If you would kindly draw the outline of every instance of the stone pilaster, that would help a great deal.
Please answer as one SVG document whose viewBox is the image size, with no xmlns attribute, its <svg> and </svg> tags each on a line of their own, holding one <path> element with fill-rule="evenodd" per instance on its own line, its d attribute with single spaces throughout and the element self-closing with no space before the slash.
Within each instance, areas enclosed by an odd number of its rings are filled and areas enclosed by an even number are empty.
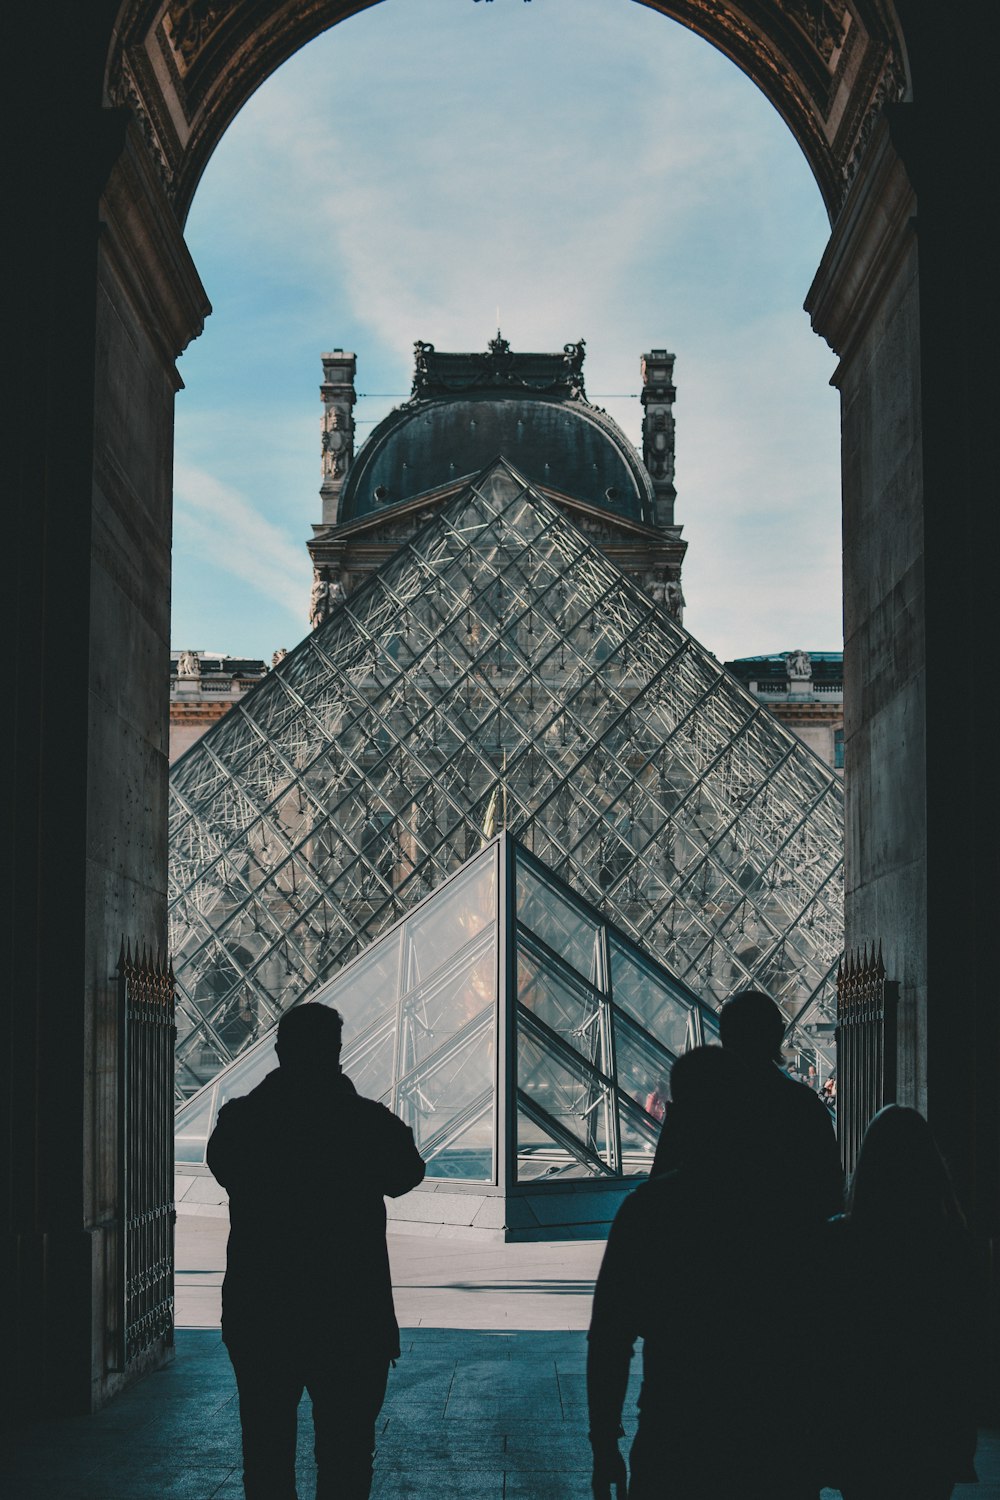
<svg viewBox="0 0 1000 1500">
<path fill-rule="evenodd" d="M 674 441 L 675 433 L 673 407 L 676 392 L 673 382 L 674 355 L 662 349 L 654 349 L 641 357 L 643 423 L 642 427 L 643 461 L 652 479 L 655 499 L 655 519 L 658 526 L 665 527 L 673 524 L 676 493 L 674 485 Z"/>
<path fill-rule="evenodd" d="M 354 382 L 356 371 L 356 357 L 354 353 L 337 349 L 322 355 L 323 383 L 320 389 L 323 403 L 322 430 L 322 481 L 320 493 L 322 501 L 322 521 L 324 525 L 337 524 L 340 494 L 350 465 L 353 459 L 355 426 L 352 411 L 356 398 Z"/>
<path fill-rule="evenodd" d="M 833 382 L 841 392 L 843 459 L 846 803 L 845 916 L 847 951 L 880 942 L 889 975 L 900 983 L 898 1080 L 900 1101 L 927 1112 L 926 1034 L 928 927 L 934 921 L 928 903 L 924 428 L 920 351 L 920 284 L 915 191 L 886 121 L 881 121 L 835 227 L 806 303 L 815 329 L 841 357 Z"/>
</svg>

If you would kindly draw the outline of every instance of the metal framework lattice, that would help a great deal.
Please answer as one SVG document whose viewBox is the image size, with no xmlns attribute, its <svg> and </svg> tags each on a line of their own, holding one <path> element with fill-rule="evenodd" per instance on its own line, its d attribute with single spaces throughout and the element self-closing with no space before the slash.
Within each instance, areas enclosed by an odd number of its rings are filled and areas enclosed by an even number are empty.
<svg viewBox="0 0 1000 1500">
<path fill-rule="evenodd" d="M 179 994 L 178 1085 L 183 1096 L 202 1084 L 448 876 L 503 825 L 702 997 L 716 1003 L 743 985 L 767 989 L 800 1028 L 832 1030 L 842 929 L 843 794 L 837 778 L 591 543 L 586 535 L 501 459 L 443 510 L 177 762 L 171 778 L 171 943 Z"/>
</svg>

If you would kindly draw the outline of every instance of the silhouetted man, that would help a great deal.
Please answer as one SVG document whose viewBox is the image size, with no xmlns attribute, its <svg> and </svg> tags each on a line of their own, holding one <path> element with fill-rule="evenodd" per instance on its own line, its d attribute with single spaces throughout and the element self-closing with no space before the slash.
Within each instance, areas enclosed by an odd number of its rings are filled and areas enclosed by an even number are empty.
<svg viewBox="0 0 1000 1500">
<path fill-rule="evenodd" d="M 627 1485 L 629 1500 L 814 1500 L 820 1494 L 808 1424 L 817 1407 L 815 1352 L 802 1337 L 796 1313 L 802 1306 L 821 1231 L 811 1232 L 796 1212 L 787 1216 L 758 1193 L 755 1166 L 762 1145 L 742 1108 L 741 1067 L 730 1050 L 703 1046 L 680 1057 L 671 1074 L 674 1144 L 678 1166 L 640 1187 L 625 1200 L 614 1221 L 597 1282 L 588 1341 L 588 1392 L 595 1500 L 624 1499 Z M 630 1453 L 630 1479 L 618 1445 L 631 1357 L 638 1336 L 644 1339 L 638 1431 Z"/>
<path fill-rule="evenodd" d="M 754 1168 L 760 1190 L 781 1199 L 788 1196 L 805 1216 L 820 1223 L 843 1209 L 843 1179 L 834 1127 L 827 1106 L 811 1088 L 789 1077 L 780 1064 L 786 1022 L 777 1004 L 764 992 L 747 990 L 736 994 L 722 1006 L 719 1017 L 721 1047 L 739 1063 L 738 1096 L 743 1114 L 759 1141 L 759 1158 Z M 667 1108 L 651 1174 L 656 1176 L 678 1165 L 671 1107 Z"/>
<path fill-rule="evenodd" d="M 364 1500 L 370 1493 L 375 1422 L 384 1397 L 389 1363 L 400 1354 L 386 1243 L 384 1195 L 400 1196 L 421 1182 L 425 1169 L 409 1128 L 382 1105 L 359 1096 L 340 1068 L 342 1017 L 332 1008 L 310 1003 L 288 1011 L 278 1024 L 276 1049 L 280 1066 L 248 1095 L 223 1106 L 206 1157 L 213 1174 L 229 1193 L 231 1226 L 223 1294 L 223 1336 L 234 1367 L 239 1391 L 246 1500 L 295 1500 L 296 1408 L 305 1388 L 313 1401 L 318 1500 Z"/>
</svg>

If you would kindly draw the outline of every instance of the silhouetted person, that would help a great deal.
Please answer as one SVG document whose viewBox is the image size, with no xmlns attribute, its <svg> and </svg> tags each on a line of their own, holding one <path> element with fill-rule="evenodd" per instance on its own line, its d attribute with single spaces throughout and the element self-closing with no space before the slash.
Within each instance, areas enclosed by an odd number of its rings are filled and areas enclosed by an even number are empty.
<svg viewBox="0 0 1000 1500">
<path fill-rule="evenodd" d="M 742 1068 L 733 1053 L 714 1046 L 690 1050 L 676 1062 L 670 1078 L 677 1167 L 639 1187 L 623 1204 L 614 1220 L 597 1282 L 588 1345 L 588 1398 L 596 1500 L 625 1499 L 625 1465 L 617 1444 L 634 1340 L 644 1338 L 638 1431 L 630 1453 L 629 1500 L 816 1500 L 819 1476 L 805 1470 L 816 1458 L 807 1427 L 816 1407 L 819 1366 L 795 1322 L 826 1226 L 807 1227 L 797 1212 L 784 1218 L 771 1202 L 761 1204 L 756 1181 L 761 1142 L 747 1123 L 741 1088 Z"/>
<path fill-rule="evenodd" d="M 847 1213 L 831 1222 L 828 1232 L 832 1263 L 830 1287 L 837 1331 L 831 1368 L 833 1463 L 830 1479 L 841 1487 L 845 1500 L 946 1500 L 958 1480 L 974 1480 L 976 1361 L 975 1334 L 980 1283 L 969 1239 L 949 1175 L 926 1120 L 914 1110 L 890 1105 L 877 1114 L 865 1132 L 852 1183 Z"/>
<path fill-rule="evenodd" d="M 841 1211 L 843 1204 L 843 1178 L 833 1121 L 824 1103 L 810 1087 L 789 1077 L 780 1066 L 785 1020 L 775 1001 L 761 991 L 741 991 L 723 1004 L 719 1016 L 721 1046 L 739 1062 L 738 1092 L 744 1117 L 761 1140 L 761 1155 L 756 1167 L 760 1191 L 777 1197 L 792 1195 L 804 1215 L 820 1222 Z M 667 1107 L 651 1173 L 655 1176 L 677 1165 L 671 1106 Z"/>
<path fill-rule="evenodd" d="M 224 1105 L 207 1149 L 208 1166 L 229 1194 L 231 1225 L 223 1293 L 223 1336 L 234 1367 L 239 1391 L 246 1500 L 295 1500 L 296 1408 L 305 1387 L 313 1402 L 318 1500 L 364 1500 L 370 1493 L 375 1422 L 384 1397 L 389 1362 L 400 1354 L 386 1243 L 384 1195 L 396 1197 L 420 1183 L 426 1171 L 409 1128 L 382 1105 L 359 1096 L 340 1068 L 342 1019 L 335 1009 L 308 1003 L 287 1012 L 278 1024 L 276 1048 L 280 1066 L 248 1095 Z"/>
</svg>

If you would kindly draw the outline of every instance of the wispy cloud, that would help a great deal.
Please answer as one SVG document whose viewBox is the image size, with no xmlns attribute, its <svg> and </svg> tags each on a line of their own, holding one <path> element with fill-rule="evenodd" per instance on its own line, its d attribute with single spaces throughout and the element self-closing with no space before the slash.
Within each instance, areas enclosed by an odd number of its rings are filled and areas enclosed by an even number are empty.
<svg viewBox="0 0 1000 1500">
<path fill-rule="evenodd" d="M 830 645 L 839 630 L 837 408 L 827 383 L 833 362 L 800 308 L 826 236 L 822 206 L 801 154 L 772 108 L 728 61 L 692 34 L 632 0 L 545 0 L 545 5 L 456 6 L 453 0 L 389 0 L 336 27 L 298 54 L 255 95 L 226 135 L 196 197 L 188 237 L 217 310 L 203 341 L 186 354 L 180 453 L 278 529 L 298 561 L 276 569 L 302 591 L 308 564 L 287 536 L 316 519 L 318 354 L 333 343 L 357 349 L 361 391 L 406 391 L 415 337 L 453 348 L 482 348 L 497 315 L 516 348 L 544 348 L 586 337 L 588 391 L 639 440 L 640 403 L 604 394 L 637 391 L 640 351 L 663 343 L 678 353 L 678 516 L 689 539 L 688 622 L 720 656 L 765 649 L 775 641 Z M 238 577 L 259 565 L 275 585 L 274 548 L 266 563 L 244 544 Z M 394 400 L 360 402 L 359 438 Z M 250 634 L 264 614 L 242 605 Z"/>
<path fill-rule="evenodd" d="M 214 567 L 250 585 L 253 590 L 283 607 L 301 623 L 309 591 L 310 569 L 304 547 L 259 512 L 242 493 L 224 484 L 203 470 L 180 464 L 175 473 L 174 552 L 191 553 L 211 561 Z"/>
</svg>

